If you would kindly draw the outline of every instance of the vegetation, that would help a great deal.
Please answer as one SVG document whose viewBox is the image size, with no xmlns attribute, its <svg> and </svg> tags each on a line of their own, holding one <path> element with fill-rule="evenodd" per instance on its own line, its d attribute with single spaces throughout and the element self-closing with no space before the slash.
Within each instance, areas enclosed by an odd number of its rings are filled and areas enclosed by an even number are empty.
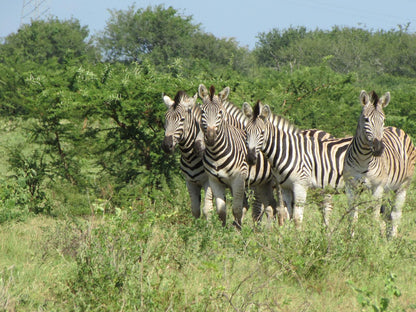
<svg viewBox="0 0 416 312">
<path fill-rule="evenodd" d="M 338 136 L 353 135 L 361 108 L 358 99 L 361 89 L 392 92 L 392 102 L 386 111 L 387 123 L 401 128 L 416 139 L 416 66 L 416 35 L 408 32 L 408 25 L 387 31 L 334 27 L 331 31 L 311 30 L 301 27 L 260 33 L 255 50 L 240 47 L 233 39 L 219 39 L 202 31 L 191 17 L 181 15 L 172 7 L 155 6 L 144 9 L 131 7 L 124 11 L 113 11 L 103 32 L 90 40 L 88 29 L 76 20 L 61 21 L 54 18 L 44 21 L 35 21 L 5 38 L 0 45 L 0 108 L 2 115 L 0 146 L 0 309 L 7 311 L 115 311 L 162 311 L 218 311 L 410 311 L 416 308 L 415 272 L 416 264 L 416 192 L 413 184 L 409 192 L 399 237 L 391 241 L 382 236 L 364 207 L 355 238 L 348 236 L 346 195 L 337 193 L 331 228 L 327 230 L 322 227 L 319 210 L 321 199 L 318 192 L 309 195 L 303 230 L 297 231 L 290 224 L 284 227 L 256 228 L 248 219 L 239 233 L 231 226 L 221 227 L 216 217 L 209 221 L 192 219 L 189 198 L 178 165 L 178 155 L 165 156 L 161 149 L 165 108 L 161 93 L 174 96 L 179 89 L 194 95 L 199 84 L 231 88 L 231 100 L 237 105 L 260 100 L 302 128 L 320 128 Z"/>
</svg>

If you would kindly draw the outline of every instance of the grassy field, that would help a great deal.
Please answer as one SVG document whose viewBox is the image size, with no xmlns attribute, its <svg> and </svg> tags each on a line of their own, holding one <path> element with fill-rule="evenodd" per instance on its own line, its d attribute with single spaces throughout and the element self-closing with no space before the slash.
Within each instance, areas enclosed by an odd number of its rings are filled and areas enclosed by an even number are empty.
<svg viewBox="0 0 416 312">
<path fill-rule="evenodd" d="M 413 208 L 416 202 L 415 192 L 411 191 L 398 238 L 389 240 L 380 235 L 379 228 L 364 211 L 359 218 L 356 237 L 352 238 L 348 235 L 348 224 L 343 217 L 344 195 L 339 195 L 332 218 L 332 228 L 328 231 L 323 228 L 318 207 L 312 202 L 307 206 L 303 230 L 295 230 L 292 225 L 254 229 L 249 220 L 239 233 L 232 226 L 223 228 L 215 218 L 209 222 L 192 219 L 186 206 L 157 210 L 158 202 L 152 207 L 131 207 L 112 215 L 92 215 L 83 219 L 68 219 L 39 216 L 29 217 L 26 221 L 5 223 L 0 226 L 0 309 L 6 311 L 362 311 L 416 311 L 416 213 Z"/>
</svg>

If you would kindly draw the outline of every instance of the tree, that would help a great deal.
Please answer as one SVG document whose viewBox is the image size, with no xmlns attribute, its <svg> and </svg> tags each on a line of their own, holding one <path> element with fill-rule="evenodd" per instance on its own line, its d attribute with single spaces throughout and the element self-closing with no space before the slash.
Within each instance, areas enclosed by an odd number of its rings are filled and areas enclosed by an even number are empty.
<svg viewBox="0 0 416 312">
<path fill-rule="evenodd" d="M 32 93 L 33 89 L 29 88 L 27 84 L 31 77 L 38 77 L 43 75 L 45 70 L 49 69 L 53 72 L 63 70 L 67 64 L 82 64 L 86 62 L 94 62 L 96 59 L 96 51 L 91 42 L 87 40 L 89 33 L 87 27 L 82 27 L 77 20 L 60 21 L 52 18 L 46 21 L 39 20 L 22 26 L 17 33 L 13 33 L 6 37 L 3 44 L 0 45 L 0 109 L 5 113 L 11 116 L 18 114 L 27 114 L 31 106 L 36 95 Z"/>
<path fill-rule="evenodd" d="M 294 61 L 297 57 L 294 55 L 290 55 L 284 58 L 282 52 L 289 48 L 293 44 L 307 36 L 307 31 L 305 27 L 300 27 L 296 28 L 290 27 L 289 29 L 281 31 L 276 28 L 267 33 L 259 33 L 258 37 L 259 41 L 254 52 L 256 56 L 259 63 L 266 66 L 270 66 L 275 67 L 279 69 L 281 65 Z"/>
<path fill-rule="evenodd" d="M 126 11 L 117 10 L 111 11 L 111 17 L 107 24 L 105 31 L 97 38 L 98 45 L 105 59 L 112 62 L 121 61 L 129 63 L 134 62 L 142 63 L 146 59 L 156 66 L 158 70 L 167 72 L 171 70 L 171 65 L 180 59 L 182 65 L 193 70 L 197 67 L 203 66 L 204 60 L 210 62 L 209 67 L 220 70 L 224 67 L 245 71 L 248 67 L 250 54 L 246 48 L 241 48 L 233 38 L 227 39 L 219 39 L 212 35 L 201 31 L 199 25 L 192 23 L 192 16 L 182 16 L 172 7 L 165 8 L 161 5 L 137 10 L 132 6 Z"/>
<path fill-rule="evenodd" d="M 253 52 L 260 66 L 273 67 L 279 69 L 286 65 L 295 66 L 318 66 L 326 57 L 331 57 L 328 63 L 336 72 L 343 73 L 359 72 L 362 76 L 371 77 L 380 74 L 404 75 L 410 77 L 416 77 L 416 56 L 414 52 L 416 48 L 416 34 L 408 33 L 408 25 L 387 31 L 372 31 L 360 28 L 339 27 L 335 26 L 329 31 L 320 30 L 308 31 L 304 27 L 292 28 L 282 31 L 275 29 L 267 33 L 259 33 L 259 42 Z"/>
<path fill-rule="evenodd" d="M 138 9 L 137 11 L 133 5 L 127 11 L 115 10 L 110 11 L 111 16 L 104 31 L 98 39 L 98 44 L 105 58 L 112 61 L 142 62 L 144 58 L 150 57 L 155 64 L 165 63 L 169 58 L 180 57 L 188 57 L 190 54 L 190 38 L 200 27 L 191 23 L 193 17 L 184 17 L 178 14 L 176 10 L 171 7 L 166 9 L 161 5 L 152 8 L 150 6 L 145 9 Z"/>
<path fill-rule="evenodd" d="M 80 25 L 79 21 L 74 19 L 65 21 L 61 21 L 55 18 L 51 18 L 47 21 L 39 20 L 22 26 L 17 32 L 6 37 L 4 42 L 0 47 L 0 63 L 22 63 L 33 62 L 39 65 L 43 65 L 53 58 L 57 59 L 58 63 L 62 64 L 71 59 L 86 57 L 94 60 L 95 54 L 93 46 L 86 40 L 89 34 L 88 27 Z"/>
</svg>

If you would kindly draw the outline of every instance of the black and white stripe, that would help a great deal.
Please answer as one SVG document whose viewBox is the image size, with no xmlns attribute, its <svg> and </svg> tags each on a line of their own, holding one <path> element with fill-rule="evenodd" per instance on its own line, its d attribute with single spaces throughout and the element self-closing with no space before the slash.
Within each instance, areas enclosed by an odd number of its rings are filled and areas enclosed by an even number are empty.
<svg viewBox="0 0 416 312">
<path fill-rule="evenodd" d="M 300 130 L 287 120 L 280 116 L 273 114 L 269 106 L 258 102 L 252 112 L 249 104 L 245 104 L 246 115 L 251 117 L 246 127 L 248 154 L 249 161 L 254 162 L 262 153 L 268 158 L 277 181 L 280 185 L 284 202 L 288 210 L 289 215 L 293 218 L 297 227 L 302 222 L 304 205 L 306 201 L 308 187 L 316 187 L 323 188 L 330 186 L 335 188 L 343 186 L 343 181 L 342 177 L 345 153 L 353 137 L 339 138 L 334 138 L 326 132 L 318 130 Z M 285 216 L 284 207 L 279 210 L 279 223 L 283 223 Z M 327 210 L 324 210 L 324 221 L 328 224 Z"/>
<path fill-rule="evenodd" d="M 203 213 L 207 218 L 212 209 L 212 193 L 209 185 L 208 176 L 205 172 L 200 151 L 204 149 L 202 145 L 197 148 L 196 144 L 203 144 L 203 140 L 197 140 L 198 136 L 202 134 L 200 127 L 201 110 L 199 105 L 196 103 L 197 95 L 190 97 L 183 91 L 179 91 L 173 100 L 168 96 L 162 96 L 168 110 L 165 115 L 165 136 L 162 145 L 162 149 L 167 153 L 172 153 L 178 144 L 181 155 L 180 162 L 180 166 L 185 178 L 187 187 L 191 200 L 191 210 L 195 218 L 200 218 L 201 191 L 204 187 L 205 195 L 205 199 L 203 209 Z"/>
<path fill-rule="evenodd" d="M 224 225 L 226 221 L 225 188 L 230 187 L 233 198 L 233 214 L 237 225 L 241 226 L 243 215 L 243 199 L 246 186 L 253 187 L 256 199 L 253 211 L 253 217 L 256 221 L 260 216 L 260 201 L 270 216 L 276 208 L 276 202 L 273 195 L 271 168 L 266 159 L 260 159 L 253 166 L 249 166 L 246 160 L 247 151 L 245 142 L 246 138 L 244 128 L 247 120 L 239 109 L 226 111 L 224 107 L 224 103 L 231 106 L 227 101 L 230 90 L 228 87 L 215 95 L 215 87 L 211 87 L 209 93 L 205 86 L 201 84 L 198 90 L 199 95 L 203 102 L 202 109 L 201 125 L 204 133 L 205 143 L 205 153 L 203 159 L 204 166 L 209 175 L 209 179 L 213 194 L 216 201 L 218 214 Z"/>
<path fill-rule="evenodd" d="M 380 99 L 374 91 L 369 94 L 361 90 L 360 101 L 363 106 L 354 137 L 352 142 L 346 153 L 344 169 L 344 175 L 349 202 L 352 213 L 353 221 L 357 219 L 356 201 L 360 184 L 367 186 L 372 192 L 375 202 L 373 209 L 374 215 L 378 220 L 383 192 L 392 191 L 396 194 L 395 202 L 390 217 L 391 221 L 390 236 L 396 236 L 402 213 L 402 208 L 405 202 L 406 194 L 413 175 L 416 156 L 416 152 L 411 139 L 403 130 L 393 127 L 384 127 L 385 114 L 383 110 L 390 102 L 390 92 L 385 93 Z"/>
</svg>

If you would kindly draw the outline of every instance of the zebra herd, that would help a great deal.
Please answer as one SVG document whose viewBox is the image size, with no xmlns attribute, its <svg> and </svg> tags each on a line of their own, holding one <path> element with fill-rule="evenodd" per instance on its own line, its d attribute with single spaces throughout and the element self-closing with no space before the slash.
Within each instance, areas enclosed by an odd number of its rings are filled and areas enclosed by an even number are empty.
<svg viewBox="0 0 416 312">
<path fill-rule="evenodd" d="M 384 109 L 390 101 L 390 92 L 379 98 L 373 90 L 370 94 L 361 91 L 360 99 L 363 106 L 355 135 L 342 138 L 336 138 L 320 129 L 300 130 L 286 119 L 273 113 L 268 105 L 257 102 L 253 108 L 245 102 L 241 110 L 228 100 L 230 88 L 226 87 L 216 95 L 213 85 L 208 90 L 202 83 L 193 97 L 180 90 L 173 99 L 164 94 L 163 99 L 168 109 L 165 118 L 165 135 L 162 145 L 164 151 L 171 154 L 177 144 L 181 154 L 181 167 L 191 199 L 192 214 L 196 218 L 200 217 L 201 190 L 206 191 L 202 212 L 208 219 L 213 209 L 213 199 L 222 225 L 226 224 L 225 190 L 230 188 L 233 199 L 232 211 L 235 225 L 240 228 L 249 205 L 246 196 L 247 187 L 253 190 L 252 218 L 257 224 L 265 213 L 269 222 L 276 216 L 280 225 L 290 218 L 298 228 L 302 223 L 308 188 L 345 188 L 351 213 L 352 225 L 357 218 L 357 200 L 362 184 L 370 189 L 375 200 L 373 208 L 375 219 L 379 219 L 383 192 L 392 191 L 397 195 L 390 217 L 391 221 L 390 236 L 396 236 L 408 187 L 412 179 L 416 157 L 416 150 L 409 136 L 399 129 L 384 126 Z M 323 214 L 325 226 L 329 224 L 329 216 L 332 208 L 331 195 L 327 193 Z M 275 200 L 274 189 L 281 193 L 281 201 Z M 197 96 L 202 100 L 202 104 L 197 104 Z"/>
</svg>

